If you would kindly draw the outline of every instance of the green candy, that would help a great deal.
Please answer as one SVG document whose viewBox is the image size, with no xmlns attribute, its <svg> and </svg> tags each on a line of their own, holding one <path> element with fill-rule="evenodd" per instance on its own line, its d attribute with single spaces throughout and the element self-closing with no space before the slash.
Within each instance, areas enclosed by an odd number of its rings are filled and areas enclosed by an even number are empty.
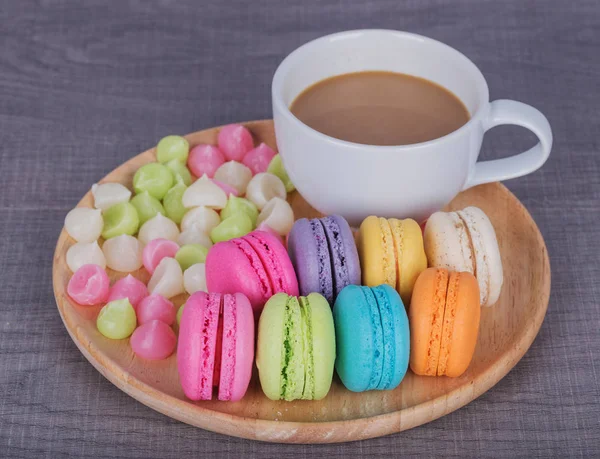
<svg viewBox="0 0 600 459">
<path fill-rule="evenodd" d="M 185 305 L 184 303 L 183 305 L 181 305 L 176 314 L 176 320 L 178 325 L 180 325 L 183 312 Z"/>
<path fill-rule="evenodd" d="M 288 193 L 292 192 L 295 188 L 288 175 L 283 165 L 280 154 L 276 154 L 268 165 L 267 172 L 272 174 L 278 177 L 283 182 Z"/>
<path fill-rule="evenodd" d="M 176 253 L 175 258 L 179 263 L 183 271 L 187 270 L 191 266 L 197 263 L 204 263 L 208 252 L 207 248 L 199 244 L 188 244 L 181 247 Z"/>
<path fill-rule="evenodd" d="M 174 177 L 174 181 L 177 182 L 180 178 L 187 187 L 192 183 L 192 178 L 191 174 L 189 170 L 185 164 L 176 159 L 173 159 L 165 164 L 166 167 L 170 169 Z"/>
<path fill-rule="evenodd" d="M 189 144 L 187 140 L 180 136 L 170 135 L 161 139 L 158 143 L 156 151 L 157 160 L 161 163 L 165 163 L 174 159 L 182 163 L 186 163 L 189 152 Z"/>
<path fill-rule="evenodd" d="M 255 227 L 259 212 L 255 204 L 245 198 L 236 197 L 231 194 L 225 207 L 220 214 L 222 221 L 238 213 L 243 213 L 249 216 L 251 220 L 253 227 Z"/>
<path fill-rule="evenodd" d="M 105 239 L 109 239 L 124 234 L 133 235 L 138 231 L 140 220 L 135 206 L 129 202 L 123 202 L 110 207 L 103 214 L 104 227 L 103 225 L 102 237 Z"/>
<path fill-rule="evenodd" d="M 182 199 L 184 193 L 187 187 L 182 181 L 177 181 L 179 182 L 167 192 L 163 199 L 163 203 L 167 216 L 177 224 L 180 224 L 186 212 L 189 210 L 183 206 Z"/>
<path fill-rule="evenodd" d="M 139 168 L 134 176 L 133 185 L 136 193 L 142 193 L 146 191 L 152 196 L 159 200 L 163 198 L 169 189 L 173 186 L 174 180 L 172 171 L 161 163 L 149 163 Z"/>
<path fill-rule="evenodd" d="M 136 208 L 139 219 L 139 226 L 143 225 L 148 220 L 159 214 L 165 215 L 165 210 L 159 200 L 152 196 L 146 191 L 133 197 L 130 202 Z"/>
<path fill-rule="evenodd" d="M 110 339 L 123 339 L 128 337 L 132 334 L 136 327 L 136 314 L 134 309 L 128 299 L 126 298 L 112 301 L 105 305 L 101 310 L 96 321 L 97 327 L 101 334 Z"/>
<path fill-rule="evenodd" d="M 253 230 L 253 226 L 251 218 L 247 214 L 239 212 L 241 213 L 236 213 L 221 221 L 219 225 L 212 229 L 210 234 L 211 240 L 215 243 L 229 240 L 235 238 L 241 237 L 247 234 Z"/>
</svg>

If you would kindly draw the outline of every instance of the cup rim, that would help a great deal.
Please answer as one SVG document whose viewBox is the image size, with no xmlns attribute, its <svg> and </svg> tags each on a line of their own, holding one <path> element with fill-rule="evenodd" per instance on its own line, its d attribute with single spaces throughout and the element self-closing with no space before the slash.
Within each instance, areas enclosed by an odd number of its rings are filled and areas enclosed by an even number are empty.
<svg viewBox="0 0 600 459">
<path fill-rule="evenodd" d="M 330 34 L 312 40 L 300 46 L 286 56 L 276 69 L 272 82 L 272 102 L 274 107 L 286 118 L 300 127 L 306 134 L 320 139 L 320 140 L 351 148 L 363 150 L 367 149 L 385 152 L 425 148 L 460 135 L 481 118 L 484 110 L 489 101 L 489 89 L 485 78 L 477 66 L 466 56 L 456 49 L 438 40 L 414 33 L 390 29 L 354 29 Z M 467 122 L 456 130 L 443 136 L 428 141 L 404 145 L 377 145 L 356 143 L 336 138 L 320 132 L 310 127 L 295 116 L 283 101 L 282 88 L 286 74 L 296 57 L 309 49 L 323 42 L 341 39 L 366 34 L 388 34 L 423 42 L 444 48 L 447 51 L 454 53 L 458 59 L 462 60 L 474 73 L 478 82 L 477 92 L 481 101 L 480 105 Z"/>
</svg>

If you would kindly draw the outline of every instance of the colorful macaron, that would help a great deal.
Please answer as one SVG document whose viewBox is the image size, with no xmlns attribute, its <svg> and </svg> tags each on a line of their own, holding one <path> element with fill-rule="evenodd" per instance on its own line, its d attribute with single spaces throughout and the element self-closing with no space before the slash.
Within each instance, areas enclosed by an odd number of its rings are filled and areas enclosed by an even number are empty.
<svg viewBox="0 0 600 459">
<path fill-rule="evenodd" d="M 209 250 L 206 260 L 206 284 L 209 292 L 230 293 L 242 292 L 247 296 L 255 311 L 259 312 L 270 297 L 279 292 L 284 292 L 290 295 L 298 295 L 298 282 L 292 264 L 285 248 L 279 238 L 270 233 L 262 231 L 254 231 L 245 236 L 227 241 L 217 243 Z"/>
<path fill-rule="evenodd" d="M 218 387 L 218 399 L 226 401 L 238 401 L 244 396 L 251 378 L 254 353 L 254 320 L 252 308 L 247 298 L 242 294 L 207 294 L 203 292 L 197 292 L 190 296 L 184 307 L 179 330 L 179 339 L 177 351 L 177 363 L 180 380 L 185 395 L 192 400 L 211 400 L 213 395 L 213 386 Z"/>
<path fill-rule="evenodd" d="M 345 288 L 338 297 L 333 308 L 336 337 L 337 355 L 335 364 L 336 370 L 344 386 L 350 390 L 356 392 L 393 389 L 399 385 L 406 373 L 409 361 L 410 341 L 409 324 L 405 308 L 399 295 L 392 287 L 385 285 L 370 287 L 352 285 Z"/>
<path fill-rule="evenodd" d="M 451 272 L 441 268 L 429 268 L 420 275 L 415 285 L 409 313 L 411 341 L 410 367 L 417 375 L 457 377 L 464 373 L 471 361 L 475 349 L 480 321 L 479 290 L 477 281 L 473 275 L 467 272 Z"/>
<path fill-rule="evenodd" d="M 500 253 L 494 228 L 489 219 L 483 211 L 476 207 L 468 207 L 460 211 L 452 212 L 436 212 L 428 219 L 424 233 L 424 244 L 429 266 L 440 267 L 459 272 L 465 271 L 474 274 L 479 284 L 480 294 L 480 302 L 482 306 L 492 306 L 498 300 L 503 282 L 503 271 Z"/>
<path fill-rule="evenodd" d="M 418 276 L 427 266 L 427 261 L 423 245 L 423 238 L 420 226 L 412 219 L 399 220 L 394 218 L 389 219 L 371 216 L 363 221 L 359 229 L 358 247 L 362 270 L 362 283 L 367 286 L 375 286 L 383 284 L 389 285 L 397 290 L 405 304 L 409 304 L 414 284 Z"/>
<path fill-rule="evenodd" d="M 265 306 L 259 320 L 256 363 L 263 392 L 270 400 L 320 400 L 326 396 L 331 386 L 336 350 L 334 325 L 330 306 L 324 297 L 317 293 L 299 297 L 279 293 L 271 298 Z"/>
<path fill-rule="evenodd" d="M 305 218 L 300 219 L 295 222 L 288 237 L 288 252 L 297 274 L 300 294 L 305 295 L 314 292 L 320 293 L 332 304 L 345 286 L 355 284 L 360 284 L 361 276 L 361 268 L 353 234 L 346 220 L 337 214 L 322 218 L 309 220 Z"/>
</svg>

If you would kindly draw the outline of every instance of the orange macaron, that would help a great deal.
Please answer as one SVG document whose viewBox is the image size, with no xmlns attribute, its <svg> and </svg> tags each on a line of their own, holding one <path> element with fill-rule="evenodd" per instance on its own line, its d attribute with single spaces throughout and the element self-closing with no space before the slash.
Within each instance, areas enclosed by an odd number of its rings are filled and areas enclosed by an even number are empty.
<svg viewBox="0 0 600 459">
<path fill-rule="evenodd" d="M 457 377 L 464 373 L 471 361 L 476 345 L 480 319 L 479 289 L 477 279 L 469 272 L 453 272 L 440 268 L 429 268 L 422 272 L 416 281 L 408 314 L 409 318 L 411 343 L 410 366 L 413 372 L 418 375 Z"/>
</svg>

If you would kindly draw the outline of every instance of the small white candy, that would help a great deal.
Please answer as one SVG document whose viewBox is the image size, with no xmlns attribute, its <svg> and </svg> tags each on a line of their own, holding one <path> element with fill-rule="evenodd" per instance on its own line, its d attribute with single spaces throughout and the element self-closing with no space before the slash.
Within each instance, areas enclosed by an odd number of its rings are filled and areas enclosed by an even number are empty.
<svg viewBox="0 0 600 459">
<path fill-rule="evenodd" d="M 103 227 L 103 221 L 101 211 L 100 209 L 82 208 L 74 208 L 66 215 L 64 226 L 69 235 L 78 242 L 91 242 L 95 241 L 100 237 Z"/>
<path fill-rule="evenodd" d="M 170 298 L 178 295 L 184 292 L 183 279 L 183 273 L 180 265 L 174 258 L 164 257 L 155 270 L 148 284 L 148 291 L 152 294 L 159 294 L 166 298 Z"/>
<path fill-rule="evenodd" d="M 105 241 L 102 248 L 105 257 L 107 265 L 110 269 L 121 272 L 132 272 L 138 270 L 142 265 L 142 255 L 143 245 L 135 237 L 128 235 L 120 235 Z"/>
<path fill-rule="evenodd" d="M 76 272 L 81 266 L 88 264 L 95 264 L 104 269 L 106 268 L 106 262 L 105 257 L 96 240 L 92 242 L 79 242 L 70 247 L 67 252 L 66 257 L 67 265 L 72 272 Z"/>
<path fill-rule="evenodd" d="M 198 263 L 189 267 L 183 274 L 184 278 L 184 287 L 187 293 L 192 294 L 199 291 L 207 292 L 206 280 L 205 271 L 205 263 Z"/>
<path fill-rule="evenodd" d="M 203 232 L 207 234 L 215 227 L 219 224 L 221 220 L 219 214 L 214 210 L 205 206 L 201 206 L 190 210 L 185 214 L 181 222 L 181 230 L 186 231 L 193 226 L 199 229 Z"/>
<path fill-rule="evenodd" d="M 252 171 L 245 165 L 236 161 L 230 161 L 223 164 L 215 171 L 214 178 L 219 181 L 228 184 L 237 190 L 240 196 L 245 194 L 248 184 L 252 178 Z"/>
<path fill-rule="evenodd" d="M 208 234 L 202 231 L 201 229 L 194 225 L 193 225 L 186 230 L 180 233 L 178 238 L 177 243 L 181 246 L 189 244 L 199 244 L 207 248 L 212 247 L 213 243 Z"/>
<path fill-rule="evenodd" d="M 149 243 L 152 240 L 160 238 L 171 240 L 176 242 L 180 233 L 176 223 L 167 217 L 159 213 L 158 214 L 143 224 L 138 233 L 138 238 L 141 243 L 145 245 Z"/>
<path fill-rule="evenodd" d="M 257 225 L 264 223 L 278 233 L 279 235 L 284 236 L 288 234 L 292 227 L 294 222 L 294 213 L 289 203 L 285 200 L 278 197 L 274 197 L 263 208 L 258 217 L 257 221 Z"/>
<path fill-rule="evenodd" d="M 268 173 L 257 173 L 249 183 L 246 192 L 246 198 L 253 202 L 260 211 L 272 198 L 276 197 L 285 199 L 287 195 L 285 187 L 282 181 L 275 175 Z"/>
<path fill-rule="evenodd" d="M 227 194 L 205 174 L 203 176 L 186 189 L 183 195 L 182 200 L 184 207 L 189 208 L 193 207 L 204 206 L 216 209 L 220 209 L 224 208 L 227 202 Z"/>
<path fill-rule="evenodd" d="M 92 193 L 94 197 L 94 207 L 103 211 L 119 203 L 129 201 L 132 193 L 123 185 L 119 183 L 106 183 L 102 184 L 96 184 L 92 185 Z"/>
</svg>

